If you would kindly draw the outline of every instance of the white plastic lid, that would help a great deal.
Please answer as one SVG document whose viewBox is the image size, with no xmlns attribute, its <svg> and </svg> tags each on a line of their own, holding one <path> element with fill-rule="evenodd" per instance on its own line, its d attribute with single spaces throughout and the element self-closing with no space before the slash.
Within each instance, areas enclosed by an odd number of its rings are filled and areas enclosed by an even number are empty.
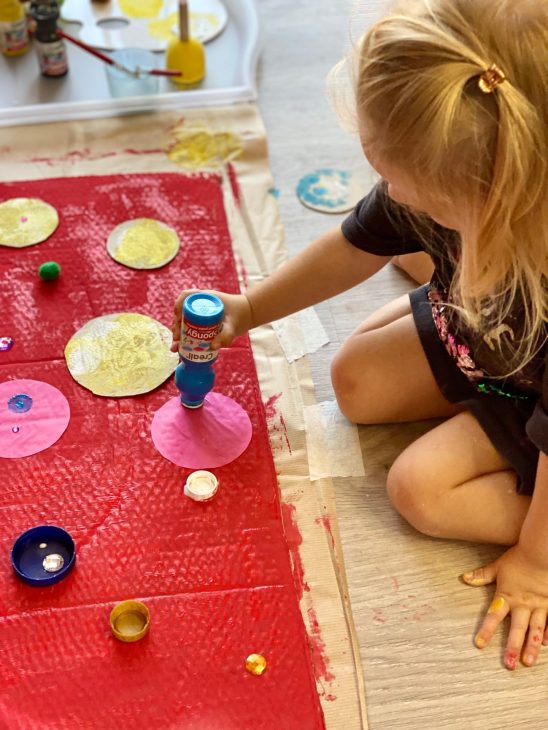
<svg viewBox="0 0 548 730">
<path fill-rule="evenodd" d="M 204 470 L 197 470 L 188 475 L 184 488 L 184 494 L 192 499 L 196 501 L 206 501 L 212 498 L 218 490 L 218 481 L 215 475 L 211 472 Z"/>
</svg>

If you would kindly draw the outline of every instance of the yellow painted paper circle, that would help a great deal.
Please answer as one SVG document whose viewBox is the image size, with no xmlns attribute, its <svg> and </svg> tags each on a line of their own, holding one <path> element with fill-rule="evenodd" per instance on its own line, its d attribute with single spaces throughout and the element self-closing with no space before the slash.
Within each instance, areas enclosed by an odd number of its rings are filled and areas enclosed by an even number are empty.
<svg viewBox="0 0 548 730">
<path fill-rule="evenodd" d="M 77 382 L 97 395 L 119 397 L 141 394 L 153 390 L 165 381 L 174 371 L 178 363 L 178 354 L 170 352 L 172 337 L 171 331 L 159 322 L 147 316 L 135 313 L 115 313 L 92 319 L 73 335 L 67 344 L 64 353 L 68 368 L 72 376 Z"/>
<path fill-rule="evenodd" d="M 114 260 L 128 267 L 141 270 L 158 268 L 164 266 L 176 256 L 180 246 L 180 241 L 176 231 L 159 221 L 147 218 L 141 218 L 127 221 L 117 226 L 110 234 L 107 243 L 107 251 Z"/>
<path fill-rule="evenodd" d="M 13 198 L 0 203 L 0 245 L 17 248 L 21 248 L 42 242 L 49 238 L 56 229 L 59 222 L 58 214 L 55 208 L 42 200 L 34 198 Z"/>
</svg>

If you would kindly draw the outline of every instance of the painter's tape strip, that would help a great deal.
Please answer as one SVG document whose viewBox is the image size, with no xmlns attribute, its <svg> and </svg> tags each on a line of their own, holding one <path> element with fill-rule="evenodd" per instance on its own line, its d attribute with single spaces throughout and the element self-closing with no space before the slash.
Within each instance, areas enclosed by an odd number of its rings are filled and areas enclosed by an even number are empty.
<svg viewBox="0 0 548 730">
<path fill-rule="evenodd" d="M 326 401 L 321 403 L 304 407 L 304 415 L 310 478 L 312 481 L 326 477 L 347 477 L 364 476 L 365 474 L 357 427 L 349 421 L 341 414 L 336 401 Z"/>
<path fill-rule="evenodd" d="M 295 314 L 273 323 L 273 327 L 289 364 L 306 355 L 314 352 L 330 341 L 314 309 L 310 307 Z"/>
</svg>

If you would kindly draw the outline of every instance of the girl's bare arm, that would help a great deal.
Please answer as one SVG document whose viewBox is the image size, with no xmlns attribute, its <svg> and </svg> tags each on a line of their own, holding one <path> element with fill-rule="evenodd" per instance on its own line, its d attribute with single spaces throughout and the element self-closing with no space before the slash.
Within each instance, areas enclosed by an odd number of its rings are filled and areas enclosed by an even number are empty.
<svg viewBox="0 0 548 730">
<path fill-rule="evenodd" d="M 299 254 L 285 263 L 269 277 L 251 289 L 244 295 L 233 295 L 214 291 L 223 301 L 225 308 L 223 330 L 212 344 L 213 349 L 229 345 L 235 337 L 255 327 L 284 317 L 325 300 L 353 287 L 373 275 L 389 261 L 391 257 L 383 257 L 363 252 L 348 242 L 339 228 L 334 228 L 318 238 Z M 186 296 L 196 290 L 184 290 L 177 299 L 172 329 L 174 337 L 174 349 L 179 338 L 181 319 L 181 306 Z"/>
</svg>

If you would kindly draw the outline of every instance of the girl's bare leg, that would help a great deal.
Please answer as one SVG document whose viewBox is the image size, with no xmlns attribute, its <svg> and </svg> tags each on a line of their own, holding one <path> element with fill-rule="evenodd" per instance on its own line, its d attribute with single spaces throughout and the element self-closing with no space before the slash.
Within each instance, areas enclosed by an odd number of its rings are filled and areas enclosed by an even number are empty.
<svg viewBox="0 0 548 730">
<path fill-rule="evenodd" d="M 332 366 L 333 386 L 342 412 L 351 420 L 360 423 L 400 422 L 440 416 L 450 418 L 411 444 L 395 461 L 388 475 L 387 486 L 390 498 L 397 510 L 418 530 L 432 536 L 510 545 L 516 542 L 531 499 L 516 492 L 516 475 L 509 464 L 497 451 L 475 418 L 443 397 L 434 379 L 420 343 L 410 310 L 409 298 L 405 296 L 381 308 L 354 331 L 335 356 Z"/>
<path fill-rule="evenodd" d="M 474 416 L 468 412 L 462 412 L 425 434 L 407 448 L 395 461 L 388 475 L 387 486 L 389 497 L 400 514 L 418 530 L 431 536 L 513 546 L 518 540 L 522 524 L 530 504 L 530 497 L 516 493 L 517 476 L 510 465 L 496 450 Z"/>
<path fill-rule="evenodd" d="M 423 351 L 411 313 L 409 297 L 405 295 L 381 308 L 359 326 L 343 345 L 332 362 L 332 383 L 341 411 L 352 421 L 365 424 L 412 421 L 435 417 L 448 417 L 458 412 L 459 408 L 446 400 L 439 390 Z"/>
</svg>

